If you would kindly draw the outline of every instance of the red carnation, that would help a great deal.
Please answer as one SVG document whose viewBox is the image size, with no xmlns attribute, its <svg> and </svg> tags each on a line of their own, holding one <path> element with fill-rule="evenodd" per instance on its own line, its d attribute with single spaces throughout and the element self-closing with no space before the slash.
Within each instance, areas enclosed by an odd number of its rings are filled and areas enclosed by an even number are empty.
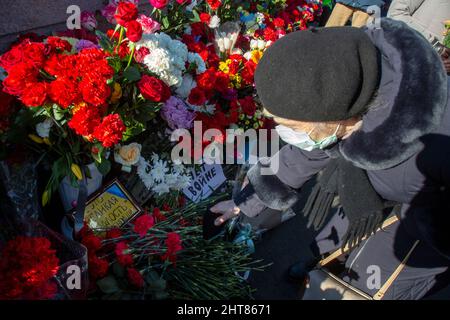
<svg viewBox="0 0 450 320">
<path fill-rule="evenodd" d="M 94 253 L 98 251 L 101 247 L 102 246 L 101 239 L 93 234 L 91 234 L 84 237 L 81 242 L 88 250 L 89 252 Z"/>
<path fill-rule="evenodd" d="M 137 18 L 138 14 L 138 10 L 136 6 L 133 3 L 129 2 L 120 2 L 118 5 L 116 12 L 114 16 L 118 24 L 122 26 L 126 26 L 126 23 Z"/>
<path fill-rule="evenodd" d="M 168 260 L 175 264 L 176 261 L 176 254 L 183 249 L 182 245 L 181 244 L 181 239 L 180 235 L 174 232 L 170 232 L 172 233 L 168 233 L 165 242 L 167 249 L 166 253 L 162 256 L 162 260 Z"/>
<path fill-rule="evenodd" d="M 157 222 L 164 221 L 167 219 L 165 215 L 162 214 L 159 208 L 155 207 L 153 210 L 153 216 L 154 218 Z"/>
<path fill-rule="evenodd" d="M 222 93 L 226 93 L 230 88 L 230 79 L 228 75 L 222 72 L 217 72 L 216 75 L 216 80 L 214 84 L 216 90 Z"/>
<path fill-rule="evenodd" d="M 117 228 L 114 228 L 107 231 L 106 234 L 105 238 L 108 239 L 115 239 L 119 238 L 123 235 L 121 230 Z"/>
<path fill-rule="evenodd" d="M 249 116 L 253 116 L 256 110 L 256 105 L 254 101 L 253 97 L 249 96 L 244 97 L 246 98 L 240 99 L 238 100 L 240 107 L 241 105 L 242 110 L 245 114 Z"/>
<path fill-rule="evenodd" d="M 134 268 L 128 268 L 127 271 L 127 277 L 130 284 L 136 288 L 142 288 L 144 285 L 144 280 L 142 276 L 139 271 L 138 271 Z"/>
<path fill-rule="evenodd" d="M 244 68 L 242 72 L 241 73 L 242 78 L 247 85 L 252 85 L 254 82 L 254 75 L 256 68 L 257 64 L 254 61 L 250 60 L 244 64 Z"/>
<path fill-rule="evenodd" d="M 66 51 L 70 52 L 72 48 L 72 46 L 69 42 L 58 37 L 50 36 L 47 39 L 47 43 L 53 51 Z"/>
<path fill-rule="evenodd" d="M 88 259 L 89 268 L 88 269 L 90 277 L 92 280 L 96 280 L 104 277 L 107 275 L 109 267 L 109 263 L 106 259 L 102 259 L 98 257 L 94 254 L 89 254 Z"/>
<path fill-rule="evenodd" d="M 21 62 L 22 62 L 23 54 L 22 50 L 20 45 L 16 45 L 12 49 L 0 56 L 0 66 L 8 72 L 15 65 Z"/>
<path fill-rule="evenodd" d="M 111 90 L 104 79 L 99 77 L 98 75 L 94 74 L 92 76 L 83 78 L 79 85 L 80 90 L 84 101 L 92 105 L 97 107 L 105 104 L 107 100 L 111 94 Z"/>
<path fill-rule="evenodd" d="M 75 131 L 79 135 L 83 136 L 88 137 L 93 134 L 96 127 L 100 125 L 101 121 L 100 115 L 98 109 L 87 106 L 80 109 L 74 114 L 72 118 L 68 123 L 69 127 Z"/>
<path fill-rule="evenodd" d="M 129 248 L 127 244 L 126 243 L 122 241 L 117 244 L 115 249 L 115 253 L 118 261 L 120 265 L 127 267 L 133 264 L 133 259 L 132 255 L 131 255 L 126 252 Z"/>
<path fill-rule="evenodd" d="M 197 87 L 193 89 L 192 89 L 189 95 L 188 99 L 188 103 L 192 104 L 190 105 L 202 106 L 206 103 L 207 99 L 206 98 L 205 92 L 201 89 Z"/>
<path fill-rule="evenodd" d="M 79 99 L 78 84 L 67 77 L 62 77 L 64 78 L 59 78 L 51 82 L 50 85 L 49 95 L 52 100 L 58 104 L 63 108 L 66 108 Z"/>
<path fill-rule="evenodd" d="M 118 114 L 111 114 L 103 118 L 102 122 L 95 130 L 93 134 L 94 138 L 101 142 L 104 147 L 108 148 L 113 146 L 120 142 L 123 136 L 123 133 L 126 129 L 125 125 Z"/>
<path fill-rule="evenodd" d="M 42 67 L 45 61 L 45 48 L 44 44 L 32 42 L 27 44 L 22 47 L 23 53 L 23 61 L 34 66 L 38 68 Z"/>
<path fill-rule="evenodd" d="M 221 6 L 222 2 L 219 0 L 207 0 L 208 5 L 210 6 L 212 10 L 216 10 Z"/>
<path fill-rule="evenodd" d="M 30 84 L 23 92 L 21 96 L 21 99 L 24 104 L 29 107 L 35 107 L 43 105 L 47 97 L 47 84 L 44 82 L 35 82 L 37 83 Z"/>
<path fill-rule="evenodd" d="M 126 33 L 128 39 L 132 42 L 137 42 L 142 39 L 143 30 L 141 25 L 138 21 L 134 20 L 127 22 L 126 25 L 127 30 Z"/>
<path fill-rule="evenodd" d="M 214 89 L 216 80 L 216 71 L 212 68 L 210 68 L 204 72 L 197 77 L 197 85 L 200 89 L 208 91 Z"/>
<path fill-rule="evenodd" d="M 144 237 L 147 233 L 150 228 L 153 227 L 154 223 L 154 219 L 151 215 L 147 214 L 144 214 L 136 219 L 134 223 L 133 231 L 137 233 L 140 237 Z"/>
<path fill-rule="evenodd" d="M 144 75 L 138 83 L 137 85 L 141 93 L 145 99 L 155 102 L 164 102 L 169 99 L 171 95 L 170 88 L 161 80 L 154 77 L 148 75 Z"/>
<path fill-rule="evenodd" d="M 38 70 L 34 67 L 28 64 L 24 63 L 20 63 L 13 66 L 9 71 L 8 75 L 3 82 L 3 91 L 11 95 L 20 96 L 25 89 L 29 84 L 37 81 Z"/>
<path fill-rule="evenodd" d="M 48 239 L 40 237 L 30 237 L 18 236 L 18 237 L 6 243 L 0 255 L 0 299 L 51 299 L 56 293 L 56 286 L 52 279 L 57 274 L 59 267 L 59 260 L 56 255 L 56 251 L 51 248 L 51 244 Z"/>
</svg>

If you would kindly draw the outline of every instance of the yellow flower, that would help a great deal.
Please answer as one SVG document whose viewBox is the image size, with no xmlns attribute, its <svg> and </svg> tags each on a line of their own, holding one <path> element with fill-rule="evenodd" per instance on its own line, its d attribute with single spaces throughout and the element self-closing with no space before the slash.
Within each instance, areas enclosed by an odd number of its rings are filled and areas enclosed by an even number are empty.
<svg viewBox="0 0 450 320">
<path fill-rule="evenodd" d="M 52 144 L 49 138 L 47 137 L 48 138 L 43 138 L 43 142 L 49 146 L 53 145 Z"/>
<path fill-rule="evenodd" d="M 71 170 L 74 175 L 75 175 L 78 180 L 82 180 L 83 176 L 81 170 L 81 169 L 78 165 L 73 163 L 71 166 Z"/>
<path fill-rule="evenodd" d="M 33 141 L 39 144 L 45 143 L 44 142 L 44 140 L 40 137 L 34 134 L 29 134 L 28 137 Z"/>
<path fill-rule="evenodd" d="M 121 87 L 119 83 L 115 82 L 114 85 L 114 91 L 113 91 L 110 99 L 111 103 L 117 103 L 122 96 L 122 91 Z"/>
<path fill-rule="evenodd" d="M 48 203 L 50 196 L 49 198 L 49 194 L 48 190 L 45 190 L 42 196 L 42 206 L 46 206 L 46 204 Z"/>
<path fill-rule="evenodd" d="M 444 24 L 447 29 L 449 29 L 450 27 L 450 20 L 446 20 L 445 22 L 444 20 Z"/>
<path fill-rule="evenodd" d="M 230 76 L 230 78 L 233 82 L 235 88 L 237 89 L 241 88 L 241 84 L 242 78 L 239 74 L 235 74 L 237 75 Z"/>
<path fill-rule="evenodd" d="M 251 59 L 254 63 L 258 64 L 263 54 L 263 52 L 259 50 L 253 50 L 251 53 Z"/>
<path fill-rule="evenodd" d="M 72 109 L 72 113 L 74 114 L 80 110 L 80 109 L 85 107 L 88 105 L 83 101 L 81 102 L 80 102 L 74 105 L 74 107 Z"/>
<path fill-rule="evenodd" d="M 231 63 L 231 59 L 227 59 L 224 63 L 223 61 L 219 63 L 219 70 L 226 74 L 228 74 L 230 70 L 229 71 L 229 66 Z"/>
</svg>

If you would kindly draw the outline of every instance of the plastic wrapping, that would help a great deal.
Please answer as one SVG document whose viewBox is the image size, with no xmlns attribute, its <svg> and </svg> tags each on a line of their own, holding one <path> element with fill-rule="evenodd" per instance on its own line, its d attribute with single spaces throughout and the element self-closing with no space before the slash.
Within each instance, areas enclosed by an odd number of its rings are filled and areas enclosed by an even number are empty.
<svg viewBox="0 0 450 320">
<path fill-rule="evenodd" d="M 32 159 L 18 165 L 19 164 L 9 164 L 5 161 L 0 161 L 0 180 L 3 184 L 6 194 L 12 205 L 16 215 L 21 219 L 33 219 L 37 220 L 41 215 L 41 211 L 39 203 L 39 198 L 37 192 L 37 174 L 35 165 Z"/>
</svg>

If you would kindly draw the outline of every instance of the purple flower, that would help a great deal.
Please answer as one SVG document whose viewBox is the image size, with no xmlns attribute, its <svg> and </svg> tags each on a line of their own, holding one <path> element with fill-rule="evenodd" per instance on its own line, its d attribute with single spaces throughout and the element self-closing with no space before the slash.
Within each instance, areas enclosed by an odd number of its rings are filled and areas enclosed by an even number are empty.
<svg viewBox="0 0 450 320">
<path fill-rule="evenodd" d="M 76 43 L 76 49 L 78 53 L 84 49 L 95 48 L 100 48 L 100 46 L 88 40 L 82 39 Z"/>
<path fill-rule="evenodd" d="M 161 115 L 163 119 L 167 122 L 169 127 L 173 130 L 178 129 L 189 129 L 192 127 L 192 123 L 195 117 L 195 113 L 188 110 L 186 105 L 184 101 L 174 96 L 172 96 L 169 100 L 168 99 L 161 110 Z"/>
</svg>

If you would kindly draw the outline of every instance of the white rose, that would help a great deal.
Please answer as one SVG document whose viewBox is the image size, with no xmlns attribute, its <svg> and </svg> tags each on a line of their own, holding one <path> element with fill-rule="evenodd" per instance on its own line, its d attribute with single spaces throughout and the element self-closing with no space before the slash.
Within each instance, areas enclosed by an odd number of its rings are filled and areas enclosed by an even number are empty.
<svg viewBox="0 0 450 320">
<path fill-rule="evenodd" d="M 218 28 L 220 24 L 220 19 L 217 15 L 213 15 L 215 16 L 211 17 L 210 21 L 208 26 L 213 29 Z"/>
<path fill-rule="evenodd" d="M 266 42 L 263 40 L 258 40 L 258 46 L 257 48 L 262 51 L 263 50 L 265 49 Z"/>
<path fill-rule="evenodd" d="M 119 147 L 115 149 L 114 158 L 117 163 L 127 166 L 131 166 L 136 164 L 138 163 L 140 159 L 140 155 L 142 147 L 140 144 L 136 143 L 131 143 L 131 144 L 123 146 L 119 146 Z"/>
<path fill-rule="evenodd" d="M 52 119 L 47 119 L 42 122 L 37 124 L 36 127 L 36 131 L 39 137 L 40 136 L 42 138 L 48 138 L 49 136 L 50 130 L 53 125 L 53 123 Z"/>
</svg>

